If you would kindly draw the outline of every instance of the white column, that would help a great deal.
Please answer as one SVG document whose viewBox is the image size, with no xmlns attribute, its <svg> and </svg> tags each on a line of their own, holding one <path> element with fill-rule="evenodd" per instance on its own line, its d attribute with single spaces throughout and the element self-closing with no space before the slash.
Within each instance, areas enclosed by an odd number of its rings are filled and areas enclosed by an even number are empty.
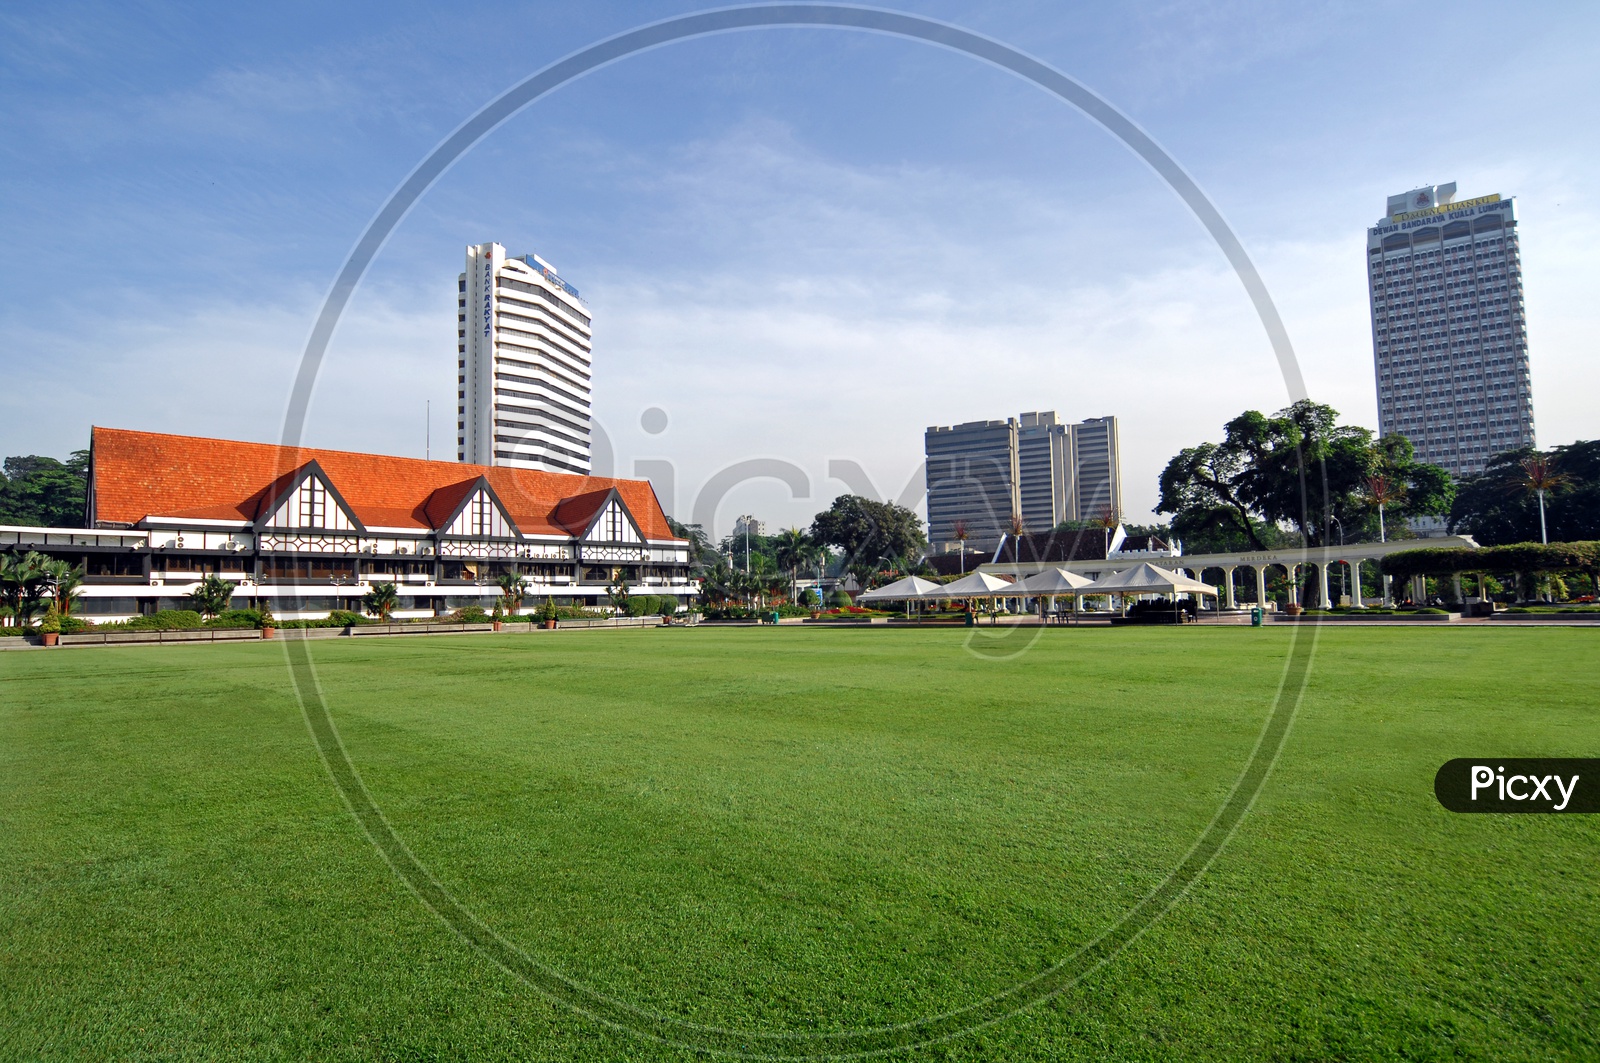
<svg viewBox="0 0 1600 1063">
<path fill-rule="evenodd" d="M 1253 565 L 1256 585 L 1256 605 L 1264 610 L 1266 603 L 1266 582 L 1264 565 Z"/>
<path fill-rule="evenodd" d="M 1351 603 L 1354 608 L 1363 608 L 1361 585 L 1361 563 L 1359 559 L 1353 559 L 1346 562 L 1350 570 L 1351 582 Z"/>
<path fill-rule="evenodd" d="M 1234 573 L 1237 566 L 1228 566 L 1223 568 L 1225 579 L 1225 608 L 1230 609 L 1236 608 L 1234 583 Z"/>
<path fill-rule="evenodd" d="M 1331 608 L 1330 587 L 1330 581 L 1328 575 L 1329 566 L 1327 562 L 1317 564 L 1318 578 L 1318 608 L 1325 609 Z"/>
</svg>

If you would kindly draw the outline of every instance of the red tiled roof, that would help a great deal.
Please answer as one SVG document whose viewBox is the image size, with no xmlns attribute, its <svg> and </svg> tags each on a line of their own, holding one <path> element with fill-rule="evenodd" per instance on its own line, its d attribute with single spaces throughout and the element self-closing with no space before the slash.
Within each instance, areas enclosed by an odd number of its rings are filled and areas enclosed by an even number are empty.
<svg viewBox="0 0 1600 1063">
<path fill-rule="evenodd" d="M 448 513 L 472 484 L 484 475 L 523 534 L 573 534 L 556 513 L 564 502 L 616 490 L 648 539 L 675 539 L 649 482 L 306 448 L 293 449 L 272 445 L 95 427 L 91 433 L 93 512 L 97 521 L 132 524 L 151 516 L 254 522 L 264 501 L 280 491 L 298 470 L 314 459 L 365 526 L 428 530 L 435 527 L 429 511 Z M 582 508 L 576 505 L 561 511 L 564 518 Z"/>
<path fill-rule="evenodd" d="M 442 528 L 478 483 L 480 478 L 475 477 L 456 484 L 447 485 L 434 491 L 423 504 L 423 513 L 429 525 L 435 528 Z"/>
<path fill-rule="evenodd" d="M 580 535 L 586 530 L 610 494 L 609 489 L 601 489 L 565 499 L 557 506 L 552 515 L 555 521 L 575 536 Z"/>
</svg>

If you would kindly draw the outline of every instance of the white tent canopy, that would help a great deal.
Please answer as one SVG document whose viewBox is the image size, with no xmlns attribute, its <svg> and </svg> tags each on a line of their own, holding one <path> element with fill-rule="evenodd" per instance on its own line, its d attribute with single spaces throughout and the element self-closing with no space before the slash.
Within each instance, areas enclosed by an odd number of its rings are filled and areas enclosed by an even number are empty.
<svg viewBox="0 0 1600 1063">
<path fill-rule="evenodd" d="M 861 593 L 857 598 L 857 602 L 899 601 L 920 599 L 939 589 L 939 585 L 931 581 L 915 576 L 909 576 L 881 587 Z"/>
<path fill-rule="evenodd" d="M 1088 595 L 1129 595 L 1153 594 L 1172 595 L 1183 593 L 1217 596 L 1216 588 L 1173 571 L 1161 568 L 1146 562 L 1125 570 L 1108 575 L 1079 589 L 1078 593 Z"/>
<path fill-rule="evenodd" d="M 1025 593 L 1016 584 L 985 572 L 975 572 L 948 584 L 941 586 L 923 597 L 928 600 L 955 600 L 973 598 L 1015 597 Z"/>
<path fill-rule="evenodd" d="M 1030 596 L 1050 597 L 1076 595 L 1080 589 L 1089 585 L 1092 581 L 1085 577 L 1060 568 L 1051 568 L 1031 575 L 1014 585 L 1024 591 Z"/>
</svg>

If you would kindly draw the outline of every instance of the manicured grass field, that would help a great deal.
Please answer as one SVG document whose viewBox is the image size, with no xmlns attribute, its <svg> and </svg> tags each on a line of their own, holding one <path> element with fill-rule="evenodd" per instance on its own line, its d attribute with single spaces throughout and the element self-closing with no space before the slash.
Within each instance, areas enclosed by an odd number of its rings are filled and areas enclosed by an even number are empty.
<svg viewBox="0 0 1600 1063">
<path fill-rule="evenodd" d="M 961 1006 L 1049 966 L 1111 923 L 1166 876 L 1209 822 L 1247 758 L 1269 709 L 1294 632 L 1276 629 L 1051 630 L 1019 658 L 994 661 L 962 650 L 967 632 L 766 628 L 324 641 L 313 646 L 319 678 L 352 759 L 398 834 L 462 904 L 534 957 L 618 999 L 711 1025 L 805 1032 L 888 1024 Z M 283 648 L 264 644 L 0 653 L 0 1059 L 685 1060 L 694 1054 L 613 1032 L 546 1000 L 481 957 L 422 906 L 379 857 L 332 787 L 288 682 Z M 1451 816 L 1432 797 L 1434 770 L 1456 755 L 1600 756 L 1599 638 L 1586 630 L 1335 629 L 1321 633 L 1312 679 L 1284 753 L 1253 810 L 1211 871 L 1122 956 L 1056 998 L 969 1036 L 912 1051 L 916 1059 L 1591 1059 L 1600 1057 L 1600 816 Z"/>
</svg>

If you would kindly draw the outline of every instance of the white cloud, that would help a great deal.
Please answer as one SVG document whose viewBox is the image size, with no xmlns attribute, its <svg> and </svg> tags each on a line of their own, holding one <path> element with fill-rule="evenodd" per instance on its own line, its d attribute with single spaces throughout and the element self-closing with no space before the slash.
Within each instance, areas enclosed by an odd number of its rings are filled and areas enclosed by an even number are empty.
<svg viewBox="0 0 1600 1063">
<path fill-rule="evenodd" d="M 809 473 L 811 497 L 798 501 L 773 482 L 745 484 L 726 498 L 717 530 L 749 511 L 776 525 L 803 524 L 845 485 L 826 479 L 829 459 L 857 460 L 885 493 L 897 496 L 918 467 L 925 426 L 1053 408 L 1066 417 L 1119 416 L 1128 519 L 1147 521 L 1161 465 L 1181 447 L 1218 435 L 1222 422 L 1246 408 L 1279 409 L 1288 398 L 1263 332 L 1237 280 L 1177 203 L 1145 178 L 1089 208 L 1025 183 L 958 176 L 936 167 L 848 166 L 809 151 L 781 127 L 759 122 L 683 149 L 663 172 L 618 154 L 615 180 L 636 187 L 629 236 L 575 264 L 597 315 L 596 414 L 615 447 L 618 474 L 631 474 L 635 459 L 670 460 L 677 469 L 676 513 L 687 518 L 694 495 L 715 471 L 752 456 L 786 459 Z M 84 422 L 265 440 L 277 438 L 286 395 L 321 293 L 298 288 L 179 308 L 131 297 L 90 307 L 69 329 L 8 328 L 36 358 L 18 359 L 0 409 L 51 454 L 81 446 Z M 454 457 L 454 313 L 453 266 L 430 265 L 425 281 L 389 262 L 353 303 L 329 352 L 308 425 L 309 444 L 421 455 L 424 402 L 433 399 L 434 456 Z M 1289 326 L 1313 397 L 1375 428 L 1361 230 L 1338 229 L 1330 227 L 1251 248 Z M 1525 238 L 1541 439 L 1546 445 L 1595 434 L 1586 398 L 1600 381 L 1579 353 L 1595 329 L 1583 262 L 1600 226 L 1574 207 L 1544 205 L 1525 207 Z M 637 418 L 652 405 L 669 411 L 670 429 L 647 436 Z M 72 416 L 41 417 L 40 395 Z"/>
</svg>

